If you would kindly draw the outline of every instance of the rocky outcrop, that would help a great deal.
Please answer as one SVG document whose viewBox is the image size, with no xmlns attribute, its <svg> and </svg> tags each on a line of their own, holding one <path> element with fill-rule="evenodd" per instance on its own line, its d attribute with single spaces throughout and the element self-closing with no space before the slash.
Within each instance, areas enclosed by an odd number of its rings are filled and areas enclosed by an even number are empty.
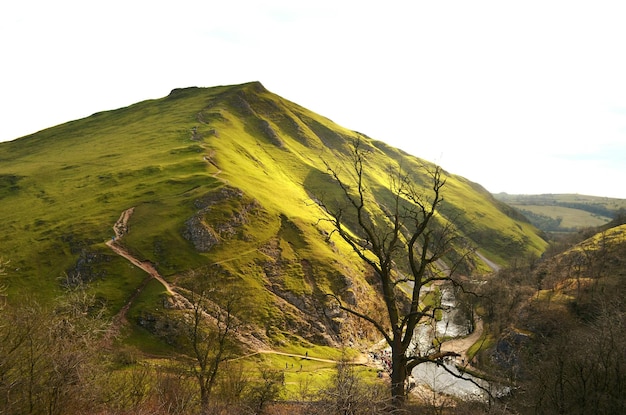
<svg viewBox="0 0 626 415">
<path fill-rule="evenodd" d="M 200 252 L 208 252 L 211 248 L 219 243 L 219 238 L 212 228 L 203 221 L 201 213 L 198 213 L 185 222 L 186 227 L 182 235 L 193 244 L 196 250 Z"/>
<path fill-rule="evenodd" d="M 266 288 L 276 296 L 276 303 L 282 311 L 282 319 L 279 329 L 284 332 L 294 333 L 302 338 L 317 344 L 321 344 L 329 346 L 336 346 L 339 342 L 338 327 L 329 316 L 325 307 L 323 297 L 315 285 L 314 281 L 313 270 L 309 261 L 294 259 L 289 260 L 283 257 L 279 239 L 272 239 L 258 249 L 269 260 L 259 262 L 263 269 L 266 279 Z M 289 278 L 296 280 L 301 277 L 302 288 L 295 293 L 286 286 L 285 280 Z"/>
<path fill-rule="evenodd" d="M 195 201 L 194 206 L 199 210 L 185 222 L 185 228 L 183 232 L 183 237 L 193 243 L 194 247 L 200 252 L 208 252 L 222 240 L 234 237 L 242 226 L 248 223 L 250 213 L 261 208 L 257 201 L 246 198 L 241 190 L 230 187 L 223 187 L 217 191 L 210 193 Z M 229 209 L 222 209 L 227 205 Z"/>
<path fill-rule="evenodd" d="M 93 250 L 83 249 L 72 267 L 66 270 L 65 277 L 62 281 L 62 285 L 67 288 L 75 287 L 83 283 L 90 282 L 94 280 L 104 278 L 107 274 L 106 270 L 102 265 L 110 261 L 111 257 L 108 255 Z"/>
</svg>

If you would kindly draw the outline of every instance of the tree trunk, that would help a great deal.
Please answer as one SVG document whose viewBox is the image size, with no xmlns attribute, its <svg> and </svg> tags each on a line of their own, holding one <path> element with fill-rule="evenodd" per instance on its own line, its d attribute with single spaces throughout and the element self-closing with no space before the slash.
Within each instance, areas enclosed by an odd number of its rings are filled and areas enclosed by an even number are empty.
<svg viewBox="0 0 626 415">
<path fill-rule="evenodd" d="M 202 384 L 201 383 L 200 390 L 200 398 L 201 414 L 205 415 L 209 413 L 209 394 L 206 387 L 202 386 Z"/>
<path fill-rule="evenodd" d="M 392 363 L 391 384 L 392 404 L 395 409 L 401 409 L 404 405 L 406 396 L 405 395 L 405 387 L 407 376 L 407 360 L 404 352 L 403 352 L 392 346 Z"/>
</svg>

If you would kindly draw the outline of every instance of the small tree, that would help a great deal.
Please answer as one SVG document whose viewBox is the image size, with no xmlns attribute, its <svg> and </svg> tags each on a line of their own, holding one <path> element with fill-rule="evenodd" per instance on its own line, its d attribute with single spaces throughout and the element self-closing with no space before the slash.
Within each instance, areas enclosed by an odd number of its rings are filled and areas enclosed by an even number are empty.
<svg viewBox="0 0 626 415">
<path fill-rule="evenodd" d="M 340 199 L 336 204 L 318 197 L 317 202 L 325 214 L 324 220 L 331 224 L 334 229 L 332 234 L 338 235 L 373 272 L 381 290 L 386 312 L 384 321 L 343 303 L 338 296 L 333 295 L 340 309 L 372 324 L 391 348 L 391 391 L 394 408 L 403 406 L 406 394 L 405 383 L 412 369 L 422 362 L 439 360 L 452 353 L 433 353 L 426 355 L 410 352 L 416 325 L 423 319 L 434 319 L 436 306 L 421 307 L 420 297 L 423 287 L 437 281 L 445 281 L 457 284 L 452 278 L 458 266 L 463 263 L 470 250 L 457 254 L 453 264 L 444 265 L 443 261 L 454 248 L 463 246 L 455 225 L 445 219 L 437 220 L 436 214 L 443 201 L 442 190 L 446 183 L 441 167 L 422 166 L 420 173 L 429 179 L 429 192 L 422 191 L 417 185 L 412 174 L 405 172 L 399 167 L 391 168 L 389 174 L 391 195 L 384 204 L 375 198 L 373 187 L 368 185 L 367 164 L 368 151 L 363 148 L 363 143 L 359 138 L 353 142 L 350 163 L 350 170 L 345 174 L 325 161 L 327 171 L 340 190 Z M 405 263 L 408 270 L 404 272 L 397 271 L 397 262 Z M 401 288 L 409 289 L 408 296 Z"/>
<path fill-rule="evenodd" d="M 185 337 L 194 359 L 192 367 L 192 371 L 198 382 L 202 413 L 208 413 L 210 406 L 213 392 L 218 380 L 218 375 L 221 365 L 227 360 L 233 357 L 234 344 L 233 339 L 239 325 L 239 320 L 235 317 L 235 313 L 240 303 L 239 298 L 235 291 L 228 288 L 228 284 L 220 285 L 215 283 L 218 276 L 214 271 L 207 274 L 194 277 L 194 288 L 190 292 L 191 311 L 184 318 Z"/>
<path fill-rule="evenodd" d="M 389 414 L 389 395 L 381 389 L 382 384 L 366 384 L 353 365 L 346 360 L 338 362 L 336 374 L 331 378 L 331 383 L 328 387 L 321 390 L 318 395 L 320 401 L 314 406 L 312 406 L 311 411 L 314 415 L 368 415 Z"/>
<path fill-rule="evenodd" d="M 3 309 L 6 304 L 6 285 L 4 285 L 1 281 L 0 284 L 0 311 Z M 6 275 L 5 267 L 8 265 L 8 261 L 5 261 L 1 256 L 0 258 L 0 276 Z"/>
<path fill-rule="evenodd" d="M 105 332 L 108 324 L 102 317 L 101 309 L 93 297 L 88 295 L 79 287 L 65 295 L 52 311 L 32 301 L 23 301 L 18 305 L 8 305 L 0 312 L 0 413 L 43 413 L 51 415 L 91 412 L 97 399 L 97 376 L 101 367 L 94 357 L 99 344 L 100 335 Z"/>
<path fill-rule="evenodd" d="M 246 398 L 248 405 L 249 413 L 257 415 L 262 414 L 266 411 L 267 404 L 275 400 L 279 395 L 283 387 L 285 380 L 285 376 L 284 372 L 261 367 L 260 370 L 260 379 L 250 385 Z"/>
</svg>

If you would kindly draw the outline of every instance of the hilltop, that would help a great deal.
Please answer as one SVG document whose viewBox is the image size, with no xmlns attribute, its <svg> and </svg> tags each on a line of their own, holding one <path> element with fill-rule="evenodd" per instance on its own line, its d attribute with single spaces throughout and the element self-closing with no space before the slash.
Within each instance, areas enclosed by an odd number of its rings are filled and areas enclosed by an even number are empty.
<svg viewBox="0 0 626 415">
<path fill-rule="evenodd" d="M 148 350 L 166 350 L 171 341 L 162 324 L 164 315 L 176 305 L 168 286 L 147 280 L 144 271 L 110 249 L 107 243 L 118 237 L 112 229 L 122 213 L 133 207 L 122 238 L 114 241 L 137 260 L 150 264 L 174 289 L 186 290 L 197 280 L 219 277 L 241 291 L 244 308 L 255 311 L 247 319 L 248 328 L 259 343 L 272 347 L 337 346 L 340 320 L 323 312 L 324 293 L 337 291 L 346 300 L 377 303 L 380 294 L 369 283 L 363 266 L 345 245 L 327 240 L 329 230 L 318 219 L 323 215 L 312 199 L 322 194 L 334 197 L 324 160 L 338 166 L 347 163 L 350 143 L 360 137 L 371 152 L 367 173 L 377 181 L 379 203 L 384 203 L 389 185 L 387 167 L 395 163 L 414 170 L 431 163 L 348 129 L 266 90 L 259 82 L 230 86 L 176 89 L 165 97 L 99 113 L 8 142 L 0 144 L 0 230 L 4 236 L 0 256 L 11 262 L 3 281 L 7 287 L 9 302 L 31 297 L 45 303 L 63 295 L 65 288 L 84 283 L 113 317 L 128 306 L 128 342 Z M 452 220 L 478 249 L 465 273 L 478 275 L 492 272 L 492 264 L 505 265 L 519 256 L 540 255 L 547 244 L 523 216 L 491 196 L 482 186 L 460 176 L 448 174 L 441 220 Z"/>
</svg>

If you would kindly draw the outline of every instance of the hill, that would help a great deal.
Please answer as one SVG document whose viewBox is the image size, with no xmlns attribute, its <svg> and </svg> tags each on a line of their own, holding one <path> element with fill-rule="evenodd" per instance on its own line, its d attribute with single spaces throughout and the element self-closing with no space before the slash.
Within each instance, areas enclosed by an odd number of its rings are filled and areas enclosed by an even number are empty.
<svg viewBox="0 0 626 415">
<path fill-rule="evenodd" d="M 31 297 L 44 303 L 64 294 L 65 288 L 85 283 L 113 317 L 126 307 L 132 329 L 127 342 L 152 350 L 157 341 L 170 344 L 161 319 L 174 302 L 169 286 L 146 280 L 146 271 L 111 250 L 107 243 L 117 237 L 112 227 L 128 209 L 122 237 L 114 242 L 143 264 L 147 264 L 179 291 L 189 289 L 196 281 L 214 278 L 237 287 L 244 309 L 253 310 L 247 321 L 256 340 L 271 347 L 299 347 L 312 344 L 336 346 L 340 322 L 323 312 L 323 296 L 331 291 L 353 301 L 358 291 L 360 301 L 377 303 L 379 294 L 368 282 L 362 266 L 346 246 L 327 241 L 328 230 L 318 219 L 323 215 L 312 199 L 319 194 L 334 195 L 323 160 L 339 165 L 347 163 L 351 141 L 360 137 L 371 151 L 367 173 L 377 181 L 377 196 L 383 205 L 390 185 L 387 166 L 397 163 L 413 171 L 430 163 L 350 130 L 266 90 L 258 81 L 242 85 L 177 89 L 164 98 L 142 102 L 120 109 L 102 112 L 0 145 L 0 230 L 3 235 L 0 256 L 11 263 L 3 280 L 8 289 L 9 302 Z M 466 273 L 488 273 L 492 262 L 503 265 L 521 255 L 539 255 L 547 246 L 532 225 L 506 205 L 494 199 L 483 187 L 460 176 L 448 175 L 441 218 L 454 221 L 479 249 Z"/>
<path fill-rule="evenodd" d="M 584 228 L 595 227 L 607 224 L 626 208 L 626 200 L 620 199 L 573 194 L 514 195 L 504 193 L 494 194 L 495 198 L 517 209 L 529 219 L 533 225 L 546 232 L 568 233 L 575 232 Z"/>
<path fill-rule="evenodd" d="M 485 286 L 485 298 L 493 299 L 486 306 L 485 320 L 492 339 L 492 346 L 478 355 L 484 367 L 507 378 L 519 391 L 508 402 L 516 413 L 622 413 L 625 408 L 624 400 L 626 373 L 623 369 L 625 354 L 626 293 L 625 289 L 626 225 L 616 223 L 611 226 L 601 227 L 581 241 L 572 243 L 558 251 L 547 252 L 540 261 L 503 270 Z"/>
</svg>

